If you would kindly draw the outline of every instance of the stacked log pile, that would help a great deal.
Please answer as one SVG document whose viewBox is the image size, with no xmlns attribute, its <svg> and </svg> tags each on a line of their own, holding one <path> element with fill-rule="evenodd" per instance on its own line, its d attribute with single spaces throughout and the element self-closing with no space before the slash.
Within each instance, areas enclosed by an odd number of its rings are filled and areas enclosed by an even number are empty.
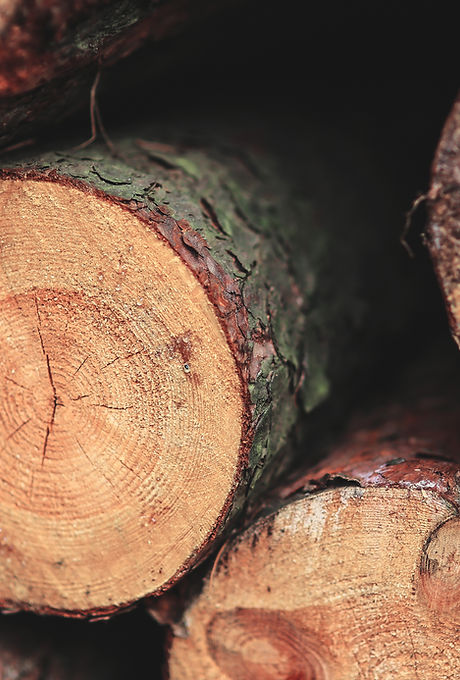
<svg viewBox="0 0 460 680">
<path fill-rule="evenodd" d="M 159 39 L 196 24 L 215 9 L 209 2 L 105 2 L 4 3 L 0 8 L 0 288 L 0 610 L 0 678 L 63 679 L 120 677 L 119 660 L 88 641 L 89 622 L 142 608 L 167 628 L 165 678 L 184 680 L 457 678 L 460 671 L 460 517 L 460 468 L 459 399 L 454 358 L 446 371 L 439 356 L 423 355 L 424 371 L 400 389 L 396 377 L 414 352 L 411 328 L 423 315 L 424 302 L 395 253 L 395 238 L 374 198 L 378 172 L 366 167 L 345 177 L 335 164 L 353 145 L 311 119 L 301 171 L 281 143 L 267 143 L 276 126 L 246 126 L 244 138 L 227 117 L 192 114 L 165 123 L 154 110 L 141 127 L 134 115 L 127 127 L 105 134 L 96 92 L 101 68 L 135 50 L 148 36 Z M 434 163 L 429 202 L 428 244 L 445 298 L 454 338 L 459 341 L 458 102 L 444 130 Z M 88 95 L 93 136 L 87 141 L 70 129 L 59 139 L 50 137 L 49 125 L 58 110 L 65 116 L 81 104 L 81 93 Z M 49 615 L 83 620 L 69 634 L 49 625 Z M 147 677 L 159 677 L 162 660 L 154 658 Z M 393 388 L 385 393 L 383 375 L 390 366 Z"/>
</svg>

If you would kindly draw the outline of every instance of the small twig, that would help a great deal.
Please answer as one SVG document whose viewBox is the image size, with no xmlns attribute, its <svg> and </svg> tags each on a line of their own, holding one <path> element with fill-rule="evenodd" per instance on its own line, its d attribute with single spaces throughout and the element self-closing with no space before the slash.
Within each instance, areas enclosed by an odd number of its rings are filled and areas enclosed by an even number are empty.
<svg viewBox="0 0 460 680">
<path fill-rule="evenodd" d="M 427 200 L 429 197 L 428 193 L 422 193 L 413 201 L 411 206 L 406 214 L 406 218 L 403 230 L 400 237 L 400 242 L 407 252 L 411 258 L 414 258 L 415 256 L 414 252 L 408 243 L 406 238 L 411 227 L 413 222 L 413 217 L 420 204 Z"/>
<path fill-rule="evenodd" d="M 101 134 L 104 141 L 113 156 L 121 157 L 117 151 L 108 134 L 103 123 L 97 99 L 97 89 L 100 81 L 101 73 L 101 66 L 99 65 L 96 76 L 90 91 L 90 109 L 91 135 L 89 139 L 73 148 L 74 151 L 85 149 L 95 141 L 99 131 Z"/>
<path fill-rule="evenodd" d="M 73 148 L 74 151 L 83 149 L 87 147 L 94 142 L 97 136 L 97 123 L 96 118 L 97 102 L 96 97 L 97 89 L 100 79 L 101 71 L 99 67 L 94 81 L 90 91 L 90 111 L 91 131 L 91 135 L 89 139 Z"/>
<path fill-rule="evenodd" d="M 98 126 L 105 143 L 111 152 L 115 156 L 119 156 L 119 155 L 104 126 L 98 104 L 96 100 L 95 105 L 95 112 Z"/>
</svg>

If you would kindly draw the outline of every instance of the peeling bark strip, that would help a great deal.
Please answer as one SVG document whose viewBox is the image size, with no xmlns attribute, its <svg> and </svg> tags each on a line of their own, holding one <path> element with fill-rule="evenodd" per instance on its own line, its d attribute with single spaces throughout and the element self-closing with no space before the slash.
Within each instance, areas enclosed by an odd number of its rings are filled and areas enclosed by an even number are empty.
<svg viewBox="0 0 460 680">
<path fill-rule="evenodd" d="M 278 506 L 229 543 L 219 556 L 202 590 L 173 629 L 169 652 L 169 680 L 257 680 L 323 679 L 385 680 L 393 676 L 406 680 L 456 680 L 460 663 L 458 636 L 460 621 L 460 464 L 447 461 L 449 450 L 458 458 L 458 408 L 443 420 L 443 408 L 435 413 L 436 427 L 426 426 L 427 410 L 421 406 L 402 415 L 374 414 L 364 429 L 353 431 L 330 457 L 304 477 L 279 491 Z M 440 457 L 436 457 L 436 431 L 440 439 Z M 454 428 L 447 439 L 446 428 Z"/>
<path fill-rule="evenodd" d="M 324 343 L 318 345 L 317 311 L 312 300 L 316 285 L 313 269 L 294 240 L 299 225 L 314 238 L 316 227 L 307 208 L 294 204 L 265 158 L 256 175 L 235 154 L 155 144 L 144 139 L 116 141 L 121 160 L 115 160 L 104 147 L 45 154 L 3 170 L 0 186 L 0 377 L 0 503 L 1 523 L 0 600 L 4 607 L 57 612 L 77 616 L 107 614 L 146 595 L 161 593 L 207 554 L 214 541 L 241 511 L 248 498 L 283 470 L 284 461 L 273 465 L 303 404 L 308 411 L 327 395 Z"/>
<path fill-rule="evenodd" d="M 17 134 L 24 124 L 48 117 L 48 121 L 81 106 L 98 66 L 109 65 L 137 50 L 147 39 L 159 41 L 196 24 L 217 8 L 216 4 L 206 0 L 90 0 L 49 0 L 45 3 L 34 0 L 11 0 L 0 4 L 0 147 Z M 218 5 L 225 6 L 231 0 L 222 0 Z"/>
<path fill-rule="evenodd" d="M 445 301 L 452 333 L 456 342 L 460 347 L 460 98 L 458 98 L 453 107 L 443 129 L 432 167 L 431 185 L 428 197 L 429 207 L 428 245 Z"/>
</svg>

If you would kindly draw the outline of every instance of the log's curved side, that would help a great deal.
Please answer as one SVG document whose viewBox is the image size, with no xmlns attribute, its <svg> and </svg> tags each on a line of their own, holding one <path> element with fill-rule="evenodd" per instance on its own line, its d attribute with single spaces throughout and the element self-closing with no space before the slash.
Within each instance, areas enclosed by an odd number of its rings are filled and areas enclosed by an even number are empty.
<svg viewBox="0 0 460 680">
<path fill-rule="evenodd" d="M 9 556 L 1 565 L 0 599 L 4 606 L 81 615 L 107 613 L 148 594 L 162 592 L 205 555 L 215 539 L 241 510 L 246 501 L 276 469 L 272 464 L 298 414 L 296 391 L 305 367 L 306 323 L 303 255 L 293 257 L 279 237 L 278 225 L 287 219 L 286 236 L 293 228 L 290 208 L 236 157 L 225 159 L 198 151 L 182 156 L 145 141 L 122 140 L 119 145 L 125 161 L 115 161 L 104 148 L 48 154 L 3 171 L 1 184 L 2 220 L 2 324 L 3 403 L 8 405 L 1 422 L 2 455 L 2 512 L 9 518 L 2 539 Z M 311 405 L 325 395 L 320 370 L 310 380 Z"/>
<path fill-rule="evenodd" d="M 456 342 L 460 345 L 460 99 L 457 99 L 445 123 L 432 166 L 431 184 L 428 197 L 429 203 L 428 245 L 437 275 L 444 297 L 452 334 Z"/>
<path fill-rule="evenodd" d="M 446 394 L 440 395 L 438 387 L 433 386 L 405 396 L 369 414 L 359 414 L 354 417 L 341 441 L 326 458 L 303 472 L 298 471 L 274 492 L 276 497 L 286 499 L 298 493 L 318 491 L 331 485 L 349 482 L 363 486 L 402 487 L 421 490 L 432 488 L 449 502 L 460 505 L 459 484 L 460 474 L 454 465 L 460 463 L 460 433 L 458 427 L 459 412 L 457 386 L 451 385 Z"/>
<path fill-rule="evenodd" d="M 341 447 L 308 475 L 279 489 L 278 499 L 264 515 L 223 549 L 200 591 L 171 632 L 169 652 L 169 679 L 235 680 L 276 678 L 385 679 L 394 675 L 408 680 L 415 677 L 455 679 L 460 663 L 458 640 L 460 584 L 460 466 L 447 459 L 447 450 L 441 446 L 439 458 L 434 457 L 436 437 L 430 440 L 427 433 L 433 430 L 420 411 L 398 419 L 402 438 L 394 437 L 395 416 L 387 422 L 375 414 L 367 428 L 349 435 Z M 455 444 L 450 453 L 459 458 Z M 429 443 L 431 454 L 422 450 Z M 441 427 L 441 441 L 447 441 Z"/>
</svg>

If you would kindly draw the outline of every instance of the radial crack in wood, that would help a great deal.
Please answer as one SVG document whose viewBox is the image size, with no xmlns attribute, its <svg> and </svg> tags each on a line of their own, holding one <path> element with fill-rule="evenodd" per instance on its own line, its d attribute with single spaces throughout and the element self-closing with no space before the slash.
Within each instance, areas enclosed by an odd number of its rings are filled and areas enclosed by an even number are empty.
<svg viewBox="0 0 460 680">
<path fill-rule="evenodd" d="M 214 539 L 228 526 L 260 484 L 261 478 L 283 445 L 300 409 L 296 390 L 303 367 L 305 336 L 303 255 L 293 267 L 288 250 L 278 240 L 276 225 L 291 213 L 284 193 L 269 194 L 266 185 L 235 158 L 193 149 L 188 155 L 168 145 L 172 159 L 165 169 L 149 158 L 154 142 L 118 139 L 125 160 L 117 160 L 102 146 L 24 161 L 4 173 L 0 185 L 0 333 L 1 351 L 0 474 L 1 543 L 0 548 L 0 602 L 4 608 L 57 612 L 78 616 L 107 614 L 146 595 L 161 592 L 206 555 Z M 226 227 L 225 239 L 203 207 L 203 195 Z M 308 381 L 312 393 L 324 393 L 321 373 Z M 250 220 L 240 215 L 248 196 Z M 252 220 L 262 223 L 259 234 L 252 229 Z"/>
<path fill-rule="evenodd" d="M 108 614 L 147 595 L 159 595 L 205 557 L 265 487 L 284 472 L 294 454 L 289 435 L 301 411 L 310 412 L 329 395 L 331 385 L 349 399 L 397 326 L 398 344 L 401 325 L 390 322 L 398 303 L 381 284 L 380 267 L 369 277 L 369 248 L 375 248 L 373 223 L 358 207 L 343 239 L 342 212 L 324 200 L 300 200 L 285 177 L 285 166 L 268 154 L 241 148 L 223 121 L 212 120 L 212 135 L 188 132 L 139 130 L 139 137 L 114 136 L 117 158 L 102 144 L 64 151 L 45 149 L 35 157 L 11 157 L 0 178 L 0 376 L 0 504 L 2 536 L 0 567 L 0 606 L 81 616 Z M 382 325 L 369 322 L 376 294 L 382 311 Z M 380 259 L 393 246 L 386 241 L 377 247 Z"/>
<path fill-rule="evenodd" d="M 231 489 L 238 461 L 244 411 L 241 381 L 226 339 L 207 294 L 177 254 L 146 225 L 121 208 L 58 183 L 7 180 L 2 187 L 1 352 L 2 393 L 0 494 L 2 513 L 2 552 L 12 547 L 2 564 L 2 598 L 52 605 L 55 609 L 78 609 L 85 600 L 88 609 L 110 604 L 114 588 L 119 602 L 130 601 L 166 582 L 209 535 Z"/>
</svg>

